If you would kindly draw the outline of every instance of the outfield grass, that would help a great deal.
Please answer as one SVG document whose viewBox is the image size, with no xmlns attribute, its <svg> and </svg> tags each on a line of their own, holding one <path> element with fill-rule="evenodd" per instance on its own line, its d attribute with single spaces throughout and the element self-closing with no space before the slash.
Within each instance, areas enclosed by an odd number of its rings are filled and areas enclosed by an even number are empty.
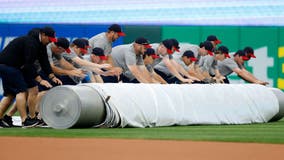
<svg viewBox="0 0 284 160">
<path fill-rule="evenodd" d="M 205 125 L 183 126 L 162 127 L 154 128 L 104 128 L 96 129 L 98 128 L 86 129 L 71 129 L 59 130 L 48 128 L 33 128 L 29 129 L 15 128 L 8 128 L 0 129 L 0 136 L 16 136 L 39 137 L 70 137 L 83 138 L 87 137 L 96 138 L 112 138 L 135 139 L 152 139 L 175 140 L 183 140 L 206 141 L 215 141 L 238 142 L 246 142 L 267 143 L 284 144 L 284 118 L 277 122 L 268 123 L 262 124 L 238 125 Z"/>
</svg>

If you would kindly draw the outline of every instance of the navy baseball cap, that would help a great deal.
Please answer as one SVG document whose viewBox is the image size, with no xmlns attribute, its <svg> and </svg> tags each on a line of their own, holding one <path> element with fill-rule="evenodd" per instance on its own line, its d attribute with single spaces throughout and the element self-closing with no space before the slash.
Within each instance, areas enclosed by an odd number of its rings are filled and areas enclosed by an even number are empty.
<svg viewBox="0 0 284 160">
<path fill-rule="evenodd" d="M 153 59 L 159 58 L 160 57 L 156 54 L 154 49 L 152 48 L 147 48 L 147 49 L 144 54 L 145 55 L 151 56 Z"/>
<path fill-rule="evenodd" d="M 70 53 L 71 51 L 69 48 L 69 42 L 66 38 L 62 37 L 58 38 L 57 37 L 57 42 L 54 42 L 54 43 L 56 46 L 64 48 L 67 53 Z"/>
<path fill-rule="evenodd" d="M 125 34 L 126 33 L 122 32 L 121 26 L 117 24 L 112 24 L 108 29 L 108 30 L 113 31 L 117 33 L 118 33 L 119 36 L 125 36 Z"/>
<path fill-rule="evenodd" d="M 214 48 L 213 45 L 210 41 L 204 41 L 204 42 L 200 44 L 200 48 L 204 47 L 206 49 L 204 50 L 208 50 L 207 51 L 210 56 L 214 56 L 213 55 Z"/>
<path fill-rule="evenodd" d="M 244 51 L 242 50 L 238 50 L 234 55 L 234 56 L 239 55 L 244 61 L 248 61 L 249 59 L 246 55 Z"/>
<path fill-rule="evenodd" d="M 179 43 L 176 39 L 173 38 L 169 40 L 172 40 L 174 49 L 175 51 L 180 52 L 179 48 L 180 49 Z"/>
<path fill-rule="evenodd" d="M 194 53 L 190 50 L 188 50 L 184 52 L 182 56 L 182 57 L 186 56 L 188 58 L 192 61 L 196 61 L 199 59 L 195 58 Z"/>
<path fill-rule="evenodd" d="M 75 45 L 79 48 L 80 48 L 80 51 L 84 54 L 88 53 L 86 49 L 86 42 L 85 44 L 84 40 L 80 39 L 75 39 L 72 43 Z"/>
<path fill-rule="evenodd" d="M 210 35 L 207 37 L 207 41 L 213 41 L 217 44 L 220 44 L 222 42 L 214 35 Z"/>
<path fill-rule="evenodd" d="M 90 44 L 89 46 L 89 41 L 87 39 L 81 38 L 81 39 L 85 44 L 85 48 L 88 49 L 86 48 L 91 48 Z"/>
<path fill-rule="evenodd" d="M 229 51 L 229 49 L 225 46 L 221 46 L 216 50 L 215 54 L 216 53 L 219 51 L 224 54 L 226 58 L 230 58 Z"/>
<path fill-rule="evenodd" d="M 142 37 L 140 37 L 136 39 L 135 42 L 135 43 L 143 45 L 147 48 L 151 48 L 152 47 L 149 43 L 149 42 L 146 38 Z"/>
<path fill-rule="evenodd" d="M 48 37 L 51 42 L 55 42 L 58 40 L 56 38 L 54 29 L 51 27 L 46 26 L 46 27 L 40 29 L 40 32 L 46 34 L 44 35 L 48 36 Z"/>
<path fill-rule="evenodd" d="M 244 51 L 247 57 L 249 58 L 253 57 L 251 58 L 256 58 L 255 54 L 254 56 L 254 51 L 252 47 L 247 46 L 247 47 L 244 48 Z"/>
<path fill-rule="evenodd" d="M 167 53 L 169 54 L 173 54 L 172 48 L 174 47 L 173 41 L 169 39 L 165 39 L 167 40 L 163 40 L 162 43 L 167 49 Z"/>
<path fill-rule="evenodd" d="M 102 48 L 96 47 L 92 50 L 92 54 L 97 55 L 95 56 L 100 56 L 98 57 L 102 60 L 107 60 L 108 58 L 108 57 L 104 55 L 104 50 Z"/>
</svg>

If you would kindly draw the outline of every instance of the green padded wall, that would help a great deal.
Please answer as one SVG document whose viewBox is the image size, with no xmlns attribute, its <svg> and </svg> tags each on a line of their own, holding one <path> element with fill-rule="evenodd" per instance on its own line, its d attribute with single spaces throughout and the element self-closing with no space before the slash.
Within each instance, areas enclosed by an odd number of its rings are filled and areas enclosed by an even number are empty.
<svg viewBox="0 0 284 160">
<path fill-rule="evenodd" d="M 276 27 L 241 27 L 240 32 L 240 45 L 242 48 L 248 45 L 248 46 L 252 46 L 255 50 L 255 54 L 257 58 L 249 61 L 248 64 L 252 63 L 253 64 L 249 66 L 254 66 L 254 68 L 249 68 L 251 72 L 253 72 L 256 77 L 262 79 L 265 77 L 269 78 L 269 79 L 273 80 L 273 85 L 277 84 L 277 80 L 278 74 L 277 76 L 278 68 L 277 70 L 278 62 L 278 58 L 277 54 L 278 50 L 278 28 Z M 262 71 L 266 69 L 266 72 Z"/>
<path fill-rule="evenodd" d="M 150 42 L 151 43 L 160 42 L 161 40 L 161 27 L 159 26 L 136 26 L 132 25 L 134 26 L 124 26 L 124 28 L 123 28 L 126 35 L 123 40 L 124 44 L 131 43 L 138 37 L 143 37 L 147 38 Z"/>
</svg>

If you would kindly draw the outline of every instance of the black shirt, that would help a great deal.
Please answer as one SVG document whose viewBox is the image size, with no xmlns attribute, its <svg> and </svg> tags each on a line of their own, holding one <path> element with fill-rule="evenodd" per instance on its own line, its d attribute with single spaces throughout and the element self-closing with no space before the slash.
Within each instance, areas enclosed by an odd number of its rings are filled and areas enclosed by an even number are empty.
<svg viewBox="0 0 284 160">
<path fill-rule="evenodd" d="M 36 34 L 19 37 L 11 41 L 4 49 L 0 55 L 0 64 L 5 64 L 9 66 L 14 67 L 21 70 L 23 73 L 29 75 L 27 76 L 34 79 L 38 75 L 35 68 L 34 64 L 37 58 L 44 72 L 48 75 L 53 72 L 52 71 L 48 59 L 46 48 L 46 46 L 41 43 L 39 39 L 39 32 Z"/>
</svg>

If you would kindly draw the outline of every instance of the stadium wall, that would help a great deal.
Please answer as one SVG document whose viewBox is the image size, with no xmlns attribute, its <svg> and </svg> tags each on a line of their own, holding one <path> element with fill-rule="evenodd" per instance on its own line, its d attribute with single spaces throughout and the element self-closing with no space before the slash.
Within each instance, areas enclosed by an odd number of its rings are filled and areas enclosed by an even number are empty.
<svg viewBox="0 0 284 160">
<path fill-rule="evenodd" d="M 151 43 L 158 42 L 166 38 L 175 38 L 181 42 L 187 42 L 195 44 L 199 44 L 200 42 L 205 40 L 208 35 L 213 34 L 217 36 L 222 42 L 222 44 L 227 46 L 232 53 L 247 46 L 252 46 L 255 50 L 256 59 L 250 60 L 246 65 L 251 72 L 257 77 L 262 80 L 268 81 L 272 87 L 276 87 L 284 90 L 284 27 L 264 26 L 259 27 L 253 26 L 156 26 L 149 26 L 147 25 L 143 26 L 127 25 L 122 27 L 127 36 L 121 38 L 113 44 L 114 46 L 119 44 L 130 43 L 136 38 L 140 36 L 143 36 L 149 39 Z M 57 37 L 66 37 L 71 41 L 76 38 L 89 38 L 96 34 L 107 30 L 108 25 L 73 24 L 48 24 L 55 28 Z M 0 24 L 0 51 L 9 43 L 9 41 L 18 36 L 25 35 L 31 28 L 44 26 L 47 24 Z M 235 74 L 229 77 L 232 83 L 240 83 L 241 80 Z"/>
</svg>

